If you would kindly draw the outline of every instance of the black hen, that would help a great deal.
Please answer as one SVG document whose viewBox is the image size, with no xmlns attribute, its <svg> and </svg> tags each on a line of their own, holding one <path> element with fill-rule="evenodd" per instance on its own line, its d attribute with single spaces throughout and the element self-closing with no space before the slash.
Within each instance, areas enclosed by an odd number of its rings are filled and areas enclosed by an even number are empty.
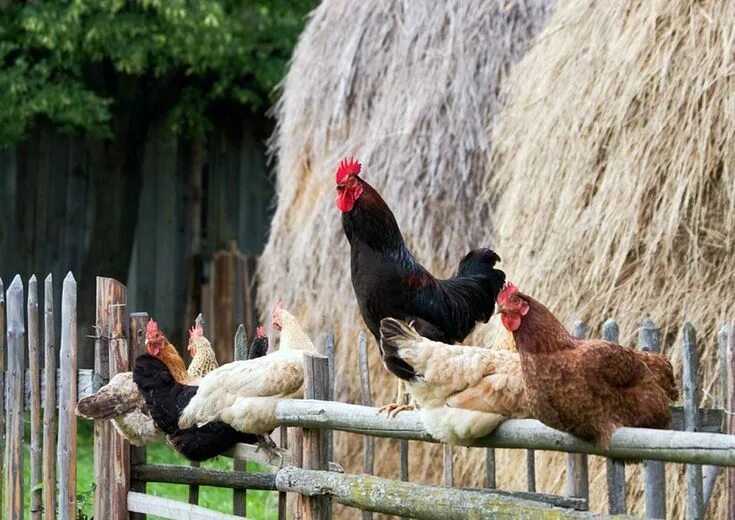
<svg viewBox="0 0 735 520">
<path fill-rule="evenodd" d="M 166 365 L 155 357 L 145 354 L 136 359 L 133 374 L 134 379 L 145 399 L 148 410 L 157 427 L 165 433 L 169 442 L 174 448 L 188 459 L 194 461 L 203 461 L 219 455 L 239 442 L 252 444 L 258 441 L 258 436 L 240 432 L 221 422 L 211 422 L 202 427 L 194 427 L 182 430 L 178 428 L 178 420 L 181 413 L 196 392 L 198 387 L 180 384 L 174 379 Z"/>
<path fill-rule="evenodd" d="M 491 249 L 479 249 L 469 252 L 461 261 L 454 277 L 444 280 L 436 279 L 414 258 L 406 245 L 393 213 L 376 190 L 359 177 L 360 164 L 352 161 L 343 161 L 337 173 L 337 206 L 342 212 L 343 229 L 351 247 L 351 278 L 363 319 L 376 340 L 380 343 L 380 323 L 383 318 L 390 317 L 411 323 L 421 335 L 430 339 L 447 343 L 460 342 L 473 330 L 477 322 L 487 322 L 494 312 L 495 300 L 504 285 L 505 274 L 493 266 L 501 259 Z"/>
</svg>

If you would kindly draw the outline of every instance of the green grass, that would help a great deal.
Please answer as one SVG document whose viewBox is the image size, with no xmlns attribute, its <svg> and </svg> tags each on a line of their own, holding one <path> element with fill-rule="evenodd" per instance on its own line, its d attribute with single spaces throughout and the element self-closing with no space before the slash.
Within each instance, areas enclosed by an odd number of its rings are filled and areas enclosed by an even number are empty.
<svg viewBox="0 0 735 520">
<path fill-rule="evenodd" d="M 77 423 L 78 430 L 77 467 L 77 490 L 78 507 L 86 517 L 91 518 L 93 514 L 94 491 L 93 454 L 93 422 L 80 419 Z M 247 491 L 247 513 L 249 518 L 262 519 L 277 519 L 278 494 L 274 492 L 260 491 Z M 232 490 L 202 486 L 199 493 L 199 505 L 225 513 L 232 513 Z M 147 463 L 188 465 L 188 461 L 163 442 L 148 446 L 147 455 Z M 188 486 L 172 484 L 148 483 L 146 492 L 149 494 L 188 502 Z M 24 489 L 25 493 L 26 511 L 29 511 L 30 483 L 30 457 L 28 448 L 29 432 L 29 416 L 26 415 L 26 450 L 24 455 L 25 477 Z M 232 469 L 232 458 L 218 457 L 212 460 L 202 463 L 202 467 L 217 469 Z M 255 472 L 263 470 L 259 465 L 248 463 L 248 471 Z M 148 518 L 157 518 L 149 514 Z"/>
</svg>

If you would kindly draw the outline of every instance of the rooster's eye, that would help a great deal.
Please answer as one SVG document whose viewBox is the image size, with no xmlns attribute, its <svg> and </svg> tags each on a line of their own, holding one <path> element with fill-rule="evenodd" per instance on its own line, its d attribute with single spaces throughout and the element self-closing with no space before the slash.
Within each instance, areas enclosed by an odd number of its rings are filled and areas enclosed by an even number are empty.
<svg viewBox="0 0 735 520">
<path fill-rule="evenodd" d="M 351 176 L 351 177 L 348 178 L 347 185 L 349 188 L 353 188 L 357 185 L 357 181 L 356 178 Z"/>
</svg>

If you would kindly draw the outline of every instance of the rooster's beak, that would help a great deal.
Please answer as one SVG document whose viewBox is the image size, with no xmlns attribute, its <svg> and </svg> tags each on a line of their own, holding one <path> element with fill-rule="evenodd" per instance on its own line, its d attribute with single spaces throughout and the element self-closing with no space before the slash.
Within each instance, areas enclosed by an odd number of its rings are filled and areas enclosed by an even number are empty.
<svg viewBox="0 0 735 520">
<path fill-rule="evenodd" d="M 504 314 L 505 312 L 505 310 L 501 305 L 497 304 L 496 305 L 496 313 L 499 314 Z"/>
<path fill-rule="evenodd" d="M 146 339 L 144 345 L 146 346 L 150 344 L 151 342 L 151 340 L 150 339 Z"/>
</svg>

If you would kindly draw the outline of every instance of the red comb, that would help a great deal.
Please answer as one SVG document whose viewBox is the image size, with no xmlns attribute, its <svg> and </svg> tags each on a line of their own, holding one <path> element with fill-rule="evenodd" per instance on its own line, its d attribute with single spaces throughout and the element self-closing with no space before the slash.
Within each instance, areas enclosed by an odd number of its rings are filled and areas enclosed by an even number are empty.
<svg viewBox="0 0 735 520">
<path fill-rule="evenodd" d="M 256 329 L 256 333 L 257 337 L 261 338 L 265 337 L 265 330 L 263 326 L 258 326 Z"/>
<path fill-rule="evenodd" d="M 497 298 L 497 301 L 502 304 L 512 295 L 517 293 L 518 289 L 513 283 L 507 282 L 504 286 L 500 294 Z"/>
<path fill-rule="evenodd" d="M 158 332 L 159 332 L 159 330 L 156 322 L 151 318 L 148 323 L 147 326 L 147 331 L 146 336 L 149 337 Z"/>
<path fill-rule="evenodd" d="M 196 337 L 203 337 L 204 335 L 204 331 L 202 327 L 198 324 L 197 324 L 191 328 L 189 332 L 190 334 L 190 339 L 192 339 Z"/>
<path fill-rule="evenodd" d="M 346 181 L 346 179 L 350 176 L 359 174 L 361 171 L 361 164 L 353 158 L 344 158 L 340 163 L 338 169 L 336 173 L 336 183 L 340 184 Z"/>
<path fill-rule="evenodd" d="M 277 312 L 283 309 L 284 305 L 282 301 L 280 301 L 273 307 L 272 312 L 272 314 L 275 319 L 277 315 Z"/>
</svg>

